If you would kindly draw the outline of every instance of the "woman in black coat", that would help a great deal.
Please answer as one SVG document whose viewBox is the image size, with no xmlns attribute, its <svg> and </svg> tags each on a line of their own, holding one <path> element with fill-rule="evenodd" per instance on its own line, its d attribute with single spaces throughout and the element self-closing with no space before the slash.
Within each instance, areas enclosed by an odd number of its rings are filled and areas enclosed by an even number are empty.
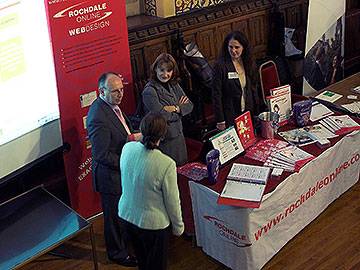
<svg viewBox="0 0 360 270">
<path fill-rule="evenodd" d="M 250 50 L 250 45 L 244 34 L 238 31 L 234 31 L 227 35 L 223 43 L 219 58 L 214 68 L 214 73 L 212 93 L 213 98 L 214 110 L 218 129 L 222 130 L 229 126 L 234 124 L 234 119 L 245 111 L 249 110 L 253 116 L 260 112 L 262 105 L 257 86 L 258 84 L 257 71 Z"/>
</svg>

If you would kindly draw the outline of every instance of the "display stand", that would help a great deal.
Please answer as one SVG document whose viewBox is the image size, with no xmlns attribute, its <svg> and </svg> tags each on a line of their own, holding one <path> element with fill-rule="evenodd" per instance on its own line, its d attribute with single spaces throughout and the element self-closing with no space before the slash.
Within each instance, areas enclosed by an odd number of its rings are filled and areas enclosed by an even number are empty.
<svg viewBox="0 0 360 270">
<path fill-rule="evenodd" d="M 92 253 L 94 264 L 94 269 L 98 269 L 96 249 L 93 232 L 92 224 L 82 217 L 42 187 L 37 187 L 31 190 L 0 204 L 0 237 L 1 241 L 0 248 L 0 269 L 16 269 L 24 265 L 59 246 L 67 240 L 72 238 L 84 230 L 89 229 L 92 248 Z"/>
</svg>

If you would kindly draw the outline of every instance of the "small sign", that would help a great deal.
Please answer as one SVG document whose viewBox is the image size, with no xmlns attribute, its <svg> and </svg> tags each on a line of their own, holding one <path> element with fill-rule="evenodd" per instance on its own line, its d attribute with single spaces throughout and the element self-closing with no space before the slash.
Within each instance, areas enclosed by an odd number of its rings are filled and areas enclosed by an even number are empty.
<svg viewBox="0 0 360 270">
<path fill-rule="evenodd" d="M 239 76 L 237 72 L 228 72 L 228 79 L 239 79 Z"/>
<path fill-rule="evenodd" d="M 234 127 L 235 126 L 232 126 L 227 129 L 210 138 L 209 140 L 210 140 L 214 148 L 219 150 L 220 152 L 220 161 L 221 165 L 222 165 L 228 161 L 235 157 L 244 151 L 244 147 L 243 147 Z"/>
<path fill-rule="evenodd" d="M 87 116 L 84 116 L 83 119 L 83 125 L 84 129 L 87 129 L 86 123 L 87 119 Z"/>
<path fill-rule="evenodd" d="M 93 92 L 90 92 L 86 94 L 80 95 L 80 98 L 81 108 L 84 108 L 89 106 L 94 102 L 97 97 L 97 95 L 96 91 L 91 91 Z"/>
</svg>

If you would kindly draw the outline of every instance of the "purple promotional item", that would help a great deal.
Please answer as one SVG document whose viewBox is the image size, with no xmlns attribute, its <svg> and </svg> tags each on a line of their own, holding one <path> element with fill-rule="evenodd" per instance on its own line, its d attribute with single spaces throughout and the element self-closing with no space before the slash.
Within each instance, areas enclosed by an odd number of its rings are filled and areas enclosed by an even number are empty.
<svg viewBox="0 0 360 270">
<path fill-rule="evenodd" d="M 208 152 L 206 156 L 206 160 L 208 173 L 208 178 L 210 183 L 215 184 L 217 181 L 218 176 L 219 172 L 219 167 L 220 163 L 219 158 L 220 154 L 219 150 L 215 149 L 213 149 Z"/>
<path fill-rule="evenodd" d="M 294 103 L 293 108 L 294 117 L 297 124 L 300 127 L 306 126 L 309 122 L 310 121 L 310 117 L 312 105 L 312 101 L 310 100 L 305 100 L 301 101 Z"/>
</svg>

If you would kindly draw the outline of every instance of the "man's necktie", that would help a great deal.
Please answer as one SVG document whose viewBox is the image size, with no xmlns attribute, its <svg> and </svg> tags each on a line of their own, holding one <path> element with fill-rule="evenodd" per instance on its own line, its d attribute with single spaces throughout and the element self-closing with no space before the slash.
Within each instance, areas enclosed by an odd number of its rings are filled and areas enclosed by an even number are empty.
<svg viewBox="0 0 360 270">
<path fill-rule="evenodd" d="M 120 109 L 118 108 L 120 107 L 114 107 L 114 111 L 122 124 L 123 125 L 125 129 L 129 136 L 131 133 L 126 123 L 126 121 Z"/>
</svg>

